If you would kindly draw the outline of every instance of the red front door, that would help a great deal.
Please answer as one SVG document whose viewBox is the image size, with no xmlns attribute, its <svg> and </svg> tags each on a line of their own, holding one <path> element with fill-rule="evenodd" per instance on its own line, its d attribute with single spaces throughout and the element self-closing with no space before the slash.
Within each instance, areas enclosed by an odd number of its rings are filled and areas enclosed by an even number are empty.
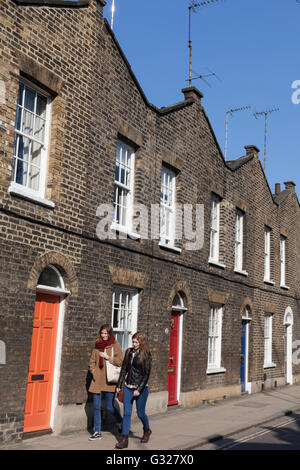
<svg viewBox="0 0 300 470">
<path fill-rule="evenodd" d="M 179 315 L 172 311 L 171 319 L 170 338 L 169 354 L 168 367 L 168 378 L 167 382 L 168 398 L 168 405 L 174 405 L 178 404 L 177 392 L 178 374 L 178 356 L 179 334 Z"/>
<path fill-rule="evenodd" d="M 51 404 L 54 374 L 56 343 L 57 331 L 60 297 L 46 294 L 37 294 L 36 298 L 34 315 L 33 328 L 30 362 L 27 383 L 27 390 L 24 417 L 24 433 L 40 430 L 49 429 L 50 425 Z"/>
</svg>

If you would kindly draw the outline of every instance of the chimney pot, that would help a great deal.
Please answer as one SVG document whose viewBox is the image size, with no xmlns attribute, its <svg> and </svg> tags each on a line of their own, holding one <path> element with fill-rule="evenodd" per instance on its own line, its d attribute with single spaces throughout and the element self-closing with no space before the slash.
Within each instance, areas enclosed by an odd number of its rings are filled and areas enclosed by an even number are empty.
<svg viewBox="0 0 300 470">
<path fill-rule="evenodd" d="M 280 194 L 281 190 L 280 183 L 276 183 L 275 186 L 275 193 L 276 195 Z"/>
</svg>

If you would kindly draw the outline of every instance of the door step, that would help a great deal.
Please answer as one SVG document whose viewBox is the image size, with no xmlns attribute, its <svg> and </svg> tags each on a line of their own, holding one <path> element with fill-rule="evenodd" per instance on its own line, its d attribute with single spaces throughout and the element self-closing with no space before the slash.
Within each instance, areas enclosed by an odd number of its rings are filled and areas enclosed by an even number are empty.
<svg viewBox="0 0 300 470">
<path fill-rule="evenodd" d="M 23 433 L 22 438 L 24 440 L 33 438 L 38 437 L 40 437 L 47 434 L 51 434 L 53 432 L 52 429 L 47 429 L 43 430 L 35 431 Z"/>
<path fill-rule="evenodd" d="M 168 405 L 167 408 L 167 412 L 169 413 L 175 411 L 182 410 L 184 407 L 181 405 L 177 404 L 175 405 Z"/>
</svg>

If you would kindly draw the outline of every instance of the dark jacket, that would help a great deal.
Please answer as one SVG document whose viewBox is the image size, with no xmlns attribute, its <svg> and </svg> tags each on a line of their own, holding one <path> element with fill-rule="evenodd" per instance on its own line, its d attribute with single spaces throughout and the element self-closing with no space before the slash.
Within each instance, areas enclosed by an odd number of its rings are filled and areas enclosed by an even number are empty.
<svg viewBox="0 0 300 470">
<path fill-rule="evenodd" d="M 136 352 L 132 363 L 132 356 L 134 349 L 132 348 L 128 348 L 124 356 L 124 357 L 117 386 L 117 388 L 121 388 L 122 382 L 124 377 L 127 384 L 137 386 L 137 390 L 140 392 L 144 389 L 147 384 L 150 375 L 151 363 L 150 357 L 145 354 L 144 369 L 143 368 L 141 360 L 139 351 Z"/>
</svg>

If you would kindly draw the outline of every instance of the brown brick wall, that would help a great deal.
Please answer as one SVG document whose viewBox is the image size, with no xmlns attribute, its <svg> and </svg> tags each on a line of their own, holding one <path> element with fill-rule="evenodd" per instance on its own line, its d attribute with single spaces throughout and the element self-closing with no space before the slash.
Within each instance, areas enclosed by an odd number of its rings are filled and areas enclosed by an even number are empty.
<svg viewBox="0 0 300 470">
<path fill-rule="evenodd" d="M 167 379 L 169 338 L 164 331 L 169 328 L 172 299 L 177 289 L 185 292 L 188 310 L 184 313 L 181 390 L 187 392 L 240 384 L 241 312 L 247 298 L 252 304 L 249 349 L 249 381 L 263 383 L 267 378 L 284 378 L 284 310 L 290 305 L 294 313 L 293 340 L 299 337 L 299 204 L 293 189 L 277 204 L 271 193 L 256 154 L 237 169 L 225 163 L 197 93 L 192 89 L 180 103 L 160 110 L 149 104 L 101 13 L 101 5 L 95 0 L 86 8 L 25 7 L 10 1 L 0 0 L 1 46 L 0 77 L 6 85 L 5 103 L 0 103 L 0 246 L 1 260 L 0 283 L 0 337 L 7 345 L 7 364 L 0 366 L 0 442 L 20 438 L 22 433 L 36 284 L 40 271 L 50 262 L 58 267 L 71 294 L 66 300 L 58 404 L 75 404 L 78 391 L 86 395 L 87 366 L 91 349 L 100 324 L 111 321 L 111 301 L 114 284 L 133 285 L 139 289 L 138 328 L 147 332 L 153 356 L 153 370 L 150 382 L 150 392 L 166 391 Z M 160 200 L 160 173 L 163 162 L 176 168 L 177 203 L 204 204 L 205 232 L 203 249 L 196 251 L 184 249 L 185 241 L 180 241 L 181 254 L 160 248 L 157 241 L 145 240 L 100 241 L 96 235 L 96 210 L 100 203 L 111 203 L 113 198 L 116 144 L 118 136 L 129 140 L 136 148 L 135 183 L 134 200 L 147 206 Z M 48 89 L 53 96 L 51 131 L 46 197 L 55 203 L 54 209 L 8 194 L 13 149 L 15 112 L 20 72 Z M 222 334 L 222 364 L 226 373 L 207 375 L 208 323 L 210 304 L 216 301 L 224 303 Z M 220 259 L 225 269 L 208 264 L 209 247 L 210 200 L 212 192 L 221 196 Z M 247 277 L 234 272 L 235 207 L 245 210 L 244 237 L 244 268 L 248 273 Z M 273 358 L 277 368 L 263 370 L 265 304 L 274 304 L 276 308 L 273 318 Z M 272 286 L 263 283 L 264 226 L 267 221 L 272 229 L 272 257 L 271 276 L 276 285 Z M 290 289 L 284 291 L 279 285 L 279 236 L 283 229 L 287 235 L 287 283 Z M 294 374 L 300 373 L 299 365 L 293 367 Z M 247 148 L 248 157 L 255 150 Z"/>
</svg>

